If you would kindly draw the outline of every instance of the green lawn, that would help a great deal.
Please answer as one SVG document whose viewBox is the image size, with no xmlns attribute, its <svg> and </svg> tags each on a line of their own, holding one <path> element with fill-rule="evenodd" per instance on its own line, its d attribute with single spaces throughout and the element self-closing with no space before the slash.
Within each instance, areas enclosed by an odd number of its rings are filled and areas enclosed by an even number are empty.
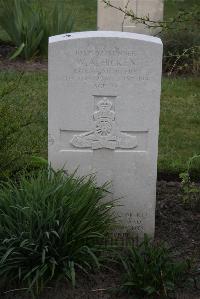
<svg viewBox="0 0 200 299">
<path fill-rule="evenodd" d="M 161 110 L 160 125 L 159 155 L 158 168 L 159 172 L 164 172 L 176 174 L 185 169 L 187 160 L 192 156 L 200 152 L 200 79 L 196 78 L 180 78 L 174 79 L 164 78 L 162 84 Z M 47 80 L 48 80 L 46 72 L 34 73 L 26 73 L 22 79 L 17 90 L 7 97 L 14 103 L 23 99 L 23 105 L 27 106 L 26 102 L 37 111 L 34 116 L 40 124 L 37 126 L 38 136 L 42 136 L 37 141 L 37 148 L 39 148 L 39 155 L 47 157 Z M 1 90 L 7 81 L 10 85 L 17 77 L 17 73 L 13 72 L 0 73 L 1 84 Z M 25 149 L 27 143 L 30 147 L 30 128 L 27 128 L 28 132 L 24 131 L 23 138 L 24 145 Z M 35 148 L 35 139 L 31 143 Z M 198 170 L 200 173 L 200 164 Z M 26 116 L 22 114 L 22 118 Z"/>
<path fill-rule="evenodd" d="M 158 168 L 160 172 L 164 172 L 175 173 L 179 172 L 185 168 L 185 164 L 188 158 L 196 154 L 200 154 L 200 79 L 192 77 L 187 79 L 183 78 L 169 79 L 164 78 L 162 84 L 161 110 L 160 123 L 159 155 Z M 193 166 L 200 172 L 200 163 Z"/>
<path fill-rule="evenodd" d="M 165 19 L 172 18 L 170 17 L 176 16 L 177 12 L 181 10 L 186 10 L 186 11 L 190 10 L 190 8 L 194 5 L 200 6 L 200 4 L 199 0 L 164 0 L 164 13 Z"/>
</svg>

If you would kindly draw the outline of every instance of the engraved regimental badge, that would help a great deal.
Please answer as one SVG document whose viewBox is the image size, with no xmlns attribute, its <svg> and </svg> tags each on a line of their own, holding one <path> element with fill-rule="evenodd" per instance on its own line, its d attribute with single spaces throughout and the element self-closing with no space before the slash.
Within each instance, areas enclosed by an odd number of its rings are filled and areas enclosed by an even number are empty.
<svg viewBox="0 0 200 299">
<path fill-rule="evenodd" d="M 128 134 L 120 132 L 116 122 L 116 114 L 114 110 L 112 110 L 113 103 L 106 97 L 103 97 L 97 104 L 97 109 L 99 110 L 93 112 L 93 118 L 95 125 L 95 130 L 78 135 L 74 135 L 70 143 L 75 147 L 80 148 L 92 148 L 93 150 L 98 149 L 105 148 L 113 150 L 117 148 L 128 149 L 132 149 L 137 147 L 137 140 L 136 136 L 132 136 Z"/>
</svg>

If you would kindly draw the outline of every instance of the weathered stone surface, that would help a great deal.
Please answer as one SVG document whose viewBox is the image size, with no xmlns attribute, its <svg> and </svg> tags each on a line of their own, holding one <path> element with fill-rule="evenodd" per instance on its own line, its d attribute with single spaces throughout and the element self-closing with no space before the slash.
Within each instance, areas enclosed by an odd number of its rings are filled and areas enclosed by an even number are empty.
<svg viewBox="0 0 200 299">
<path fill-rule="evenodd" d="M 142 34 L 153 35 L 157 34 L 160 30 L 160 28 L 154 29 L 156 28 L 148 28 L 144 25 L 140 23 L 133 23 L 130 17 L 125 17 L 123 12 L 107 6 L 102 0 L 98 0 L 98 11 L 97 24 L 98 30 L 106 30 L 121 31 L 138 33 Z M 115 6 L 123 9 L 123 11 L 125 7 L 129 11 L 131 11 L 136 14 L 137 17 L 144 17 L 149 16 L 150 20 L 157 21 L 163 21 L 163 14 L 164 4 L 163 0 L 111 0 L 110 3 Z"/>
<path fill-rule="evenodd" d="M 120 198 L 121 206 L 117 208 L 117 212 L 121 215 L 123 223 L 127 230 L 142 236 L 144 232 L 153 235 L 154 231 L 158 141 L 162 52 L 162 44 L 160 39 L 148 36 L 121 32 L 102 32 L 86 32 L 55 36 L 50 38 L 49 47 L 49 161 L 55 169 L 64 168 L 71 172 L 78 168 L 78 174 L 83 175 L 97 173 L 97 183 L 101 184 L 107 181 L 111 181 L 111 189 L 114 198 Z"/>
</svg>

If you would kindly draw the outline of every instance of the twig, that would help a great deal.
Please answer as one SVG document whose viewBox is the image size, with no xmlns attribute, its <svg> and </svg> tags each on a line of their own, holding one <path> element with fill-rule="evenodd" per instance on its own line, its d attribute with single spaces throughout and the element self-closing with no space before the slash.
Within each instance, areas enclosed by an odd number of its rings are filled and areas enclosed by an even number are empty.
<svg viewBox="0 0 200 299">
<path fill-rule="evenodd" d="M 3 292 L 3 294 L 7 294 L 13 292 L 22 291 L 26 291 L 30 289 L 28 288 L 21 288 L 17 289 L 14 289 Z M 44 287 L 44 289 L 54 289 L 51 287 Z"/>
<path fill-rule="evenodd" d="M 200 46 L 193 46 L 195 47 L 191 47 L 184 50 L 182 54 L 178 55 L 179 56 L 176 55 L 172 55 L 174 56 L 178 56 L 177 57 L 171 69 L 168 74 L 170 76 L 172 73 L 178 62 L 181 58 L 182 57 L 189 51 L 199 47 Z"/>
<path fill-rule="evenodd" d="M 120 7 L 118 7 L 110 3 L 110 1 L 106 0 L 102 0 L 105 4 L 112 8 L 116 9 L 122 12 L 126 16 L 130 17 L 135 20 L 139 22 L 143 22 L 145 25 L 145 22 L 150 22 L 148 23 L 157 24 L 155 25 L 150 25 L 146 24 L 146 26 L 151 27 L 162 27 L 162 25 L 159 26 L 158 24 L 164 24 L 167 22 L 159 22 L 152 20 L 151 20 L 147 17 L 137 17 L 133 12 L 129 12 L 126 6 L 124 9 Z"/>
<path fill-rule="evenodd" d="M 125 13 L 123 18 L 122 25 L 122 33 L 124 30 L 124 25 L 126 17 L 126 15 Z M 128 0 L 126 6 L 125 5 L 125 9 L 126 11 L 130 2 L 130 0 Z"/>
<path fill-rule="evenodd" d="M 143 17 L 137 17 L 132 11 L 128 11 L 126 7 L 123 9 L 122 7 L 118 7 L 113 4 L 110 3 L 110 0 L 102 0 L 107 6 L 111 7 L 120 11 L 126 16 L 130 17 L 135 21 L 143 24 L 149 28 L 159 28 L 159 27 L 163 29 L 164 28 L 171 29 L 175 28 L 172 26 L 175 25 L 178 23 L 183 23 L 190 22 L 190 19 L 188 20 L 182 17 L 184 16 L 188 16 L 191 14 L 187 12 L 181 12 L 174 18 L 168 21 L 160 21 L 150 20 L 149 16 Z"/>
<path fill-rule="evenodd" d="M 93 289 L 90 291 L 95 292 L 107 291 L 109 289 L 102 288 L 100 289 Z"/>
<path fill-rule="evenodd" d="M 28 288 L 22 288 L 18 289 L 14 289 L 3 292 L 5 294 L 13 292 L 22 291 L 28 290 Z"/>
</svg>

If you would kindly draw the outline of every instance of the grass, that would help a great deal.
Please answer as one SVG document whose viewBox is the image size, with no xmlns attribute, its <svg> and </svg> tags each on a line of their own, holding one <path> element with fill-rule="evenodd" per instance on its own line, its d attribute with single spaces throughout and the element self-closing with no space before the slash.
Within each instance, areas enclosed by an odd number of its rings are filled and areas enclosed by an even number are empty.
<svg viewBox="0 0 200 299">
<path fill-rule="evenodd" d="M 200 87 L 200 78 L 189 78 L 163 79 L 161 103 L 160 131 L 159 148 L 159 155 L 158 168 L 160 172 L 176 173 L 185 169 L 188 158 L 196 154 L 200 153 Z M 194 166 L 200 173 L 200 164 Z"/>
<path fill-rule="evenodd" d="M 36 88 L 32 82 L 32 85 L 28 85 L 24 77 L 22 84 L 19 84 L 21 75 L 17 74 L 9 75 L 1 73 L 2 77 L 0 91 L 0 167 L 0 180 L 6 177 L 9 177 L 23 168 L 31 162 L 31 169 L 33 166 L 30 157 L 40 154 L 46 155 L 46 152 L 43 152 L 44 148 L 46 151 L 47 135 L 47 101 L 43 99 L 47 99 L 46 82 L 37 82 L 37 86 Z M 37 92 L 38 84 L 45 94 L 46 95 Z M 27 84 L 27 86 L 22 85 Z"/>
<path fill-rule="evenodd" d="M 200 79 L 194 77 L 192 78 L 164 78 L 162 84 L 161 110 L 160 125 L 159 154 L 158 167 L 158 171 L 171 174 L 177 174 L 185 169 L 187 160 L 192 156 L 199 153 L 200 155 L 200 98 Z M 35 72 L 31 73 L 26 73 L 22 79 L 18 90 L 10 96 L 15 102 L 17 98 L 23 97 L 28 100 L 33 97 L 35 107 L 41 107 L 40 115 L 43 115 L 43 120 L 40 125 L 41 130 L 46 130 L 46 138 L 42 138 L 40 148 L 43 150 L 38 154 L 46 158 L 47 158 L 47 83 L 48 78 L 46 72 Z M 18 73 L 16 72 L 1 72 L 0 77 L 1 83 L 0 88 L 1 90 L 8 80 L 9 81 L 16 80 Z M 29 140 L 29 136 L 27 133 L 27 140 L 22 140 L 26 144 Z M 200 174 L 200 164 L 197 168 Z"/>
<path fill-rule="evenodd" d="M 177 12 L 181 10 L 190 10 L 191 6 L 196 5 L 200 6 L 199 5 L 199 0 L 163 0 L 165 1 L 164 8 L 164 18 L 167 19 L 171 18 L 172 17 L 176 16 Z"/>
<path fill-rule="evenodd" d="M 0 93 L 6 86 L 10 86 L 10 89 L 14 89 L 15 91 L 5 96 L 8 98 L 11 98 L 14 104 L 18 103 L 21 104 L 23 98 L 24 105 L 30 101 L 32 101 L 31 105 L 29 106 L 32 111 L 35 104 L 35 109 L 41 112 L 41 122 L 47 130 L 47 74 L 43 72 L 27 73 L 23 75 L 23 74 L 16 71 L 12 72 L 11 70 L 7 72 L 0 72 Z M 15 84 L 18 85 L 16 88 L 13 87 Z M 38 110 L 36 108 L 40 107 Z M 26 111 L 23 112 L 26 113 Z"/>
</svg>

